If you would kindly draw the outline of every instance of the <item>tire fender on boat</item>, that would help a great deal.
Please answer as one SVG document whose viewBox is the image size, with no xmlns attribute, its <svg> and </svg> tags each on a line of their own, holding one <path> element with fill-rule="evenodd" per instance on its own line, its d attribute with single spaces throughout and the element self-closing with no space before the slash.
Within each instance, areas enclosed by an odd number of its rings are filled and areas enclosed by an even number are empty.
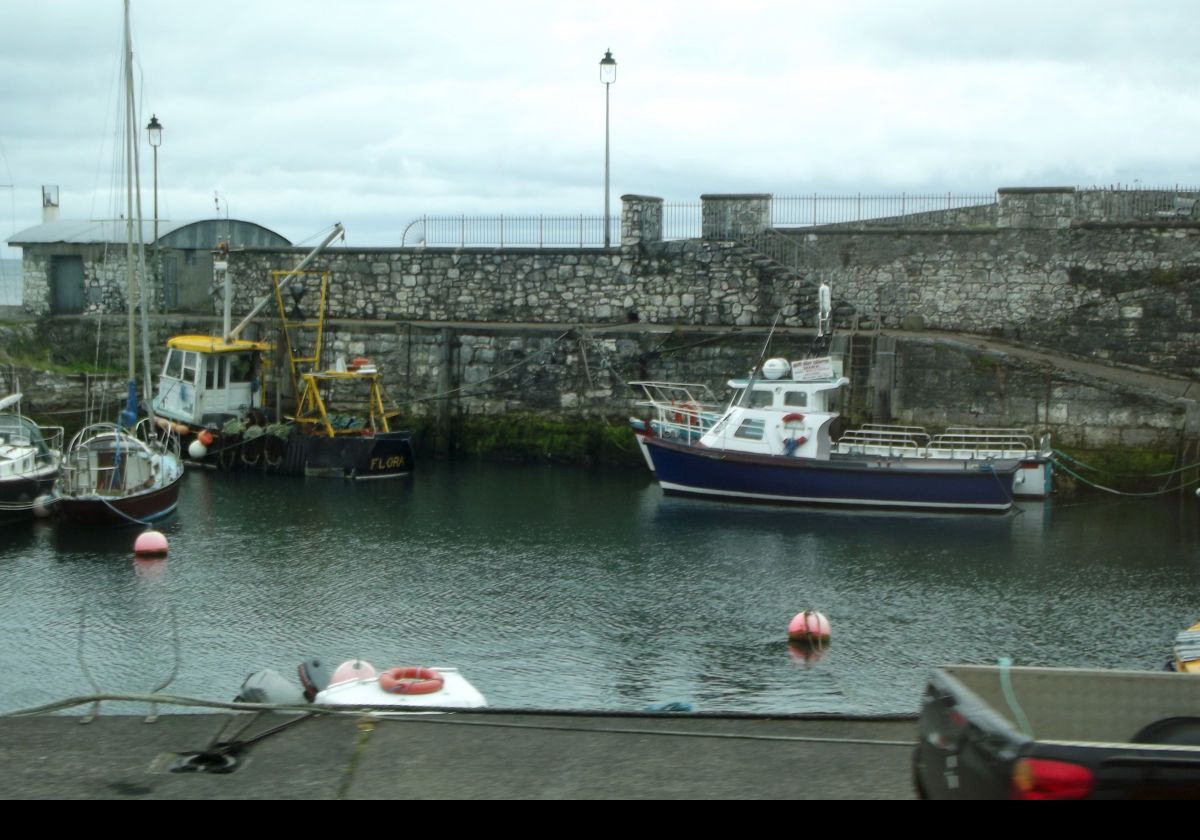
<svg viewBox="0 0 1200 840">
<path fill-rule="evenodd" d="M 442 689 L 444 685 L 444 676 L 433 669 L 413 666 L 390 668 L 379 674 L 378 681 L 381 688 L 389 693 L 402 694 L 427 694 L 436 692 Z"/>
</svg>

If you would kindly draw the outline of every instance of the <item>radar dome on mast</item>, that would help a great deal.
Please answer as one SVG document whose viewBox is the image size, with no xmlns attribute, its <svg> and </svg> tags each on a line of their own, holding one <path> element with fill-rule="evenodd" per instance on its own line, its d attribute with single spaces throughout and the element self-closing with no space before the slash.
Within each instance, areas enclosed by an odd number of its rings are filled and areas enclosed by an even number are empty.
<svg viewBox="0 0 1200 840">
<path fill-rule="evenodd" d="M 772 380 L 778 380 L 790 373 L 791 367 L 789 362 L 783 358 L 772 358 L 765 361 L 762 366 L 762 372 L 765 379 Z"/>
</svg>

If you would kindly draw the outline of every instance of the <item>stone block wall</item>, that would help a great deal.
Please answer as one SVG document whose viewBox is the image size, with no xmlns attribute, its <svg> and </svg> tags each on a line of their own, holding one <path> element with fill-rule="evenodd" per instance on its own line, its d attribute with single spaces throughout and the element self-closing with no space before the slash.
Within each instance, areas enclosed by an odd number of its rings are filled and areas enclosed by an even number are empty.
<svg viewBox="0 0 1200 840">
<path fill-rule="evenodd" d="M 855 322 L 895 329 L 906 327 L 996 335 L 1076 355 L 1156 369 L 1182 376 L 1200 376 L 1200 329 L 1194 317 L 1200 310 L 1200 225 L 1131 226 L 1091 225 L 1059 230 L 912 231 L 885 236 L 853 231 L 815 231 L 804 235 L 813 272 L 830 280 L 834 290 L 835 318 L 844 329 Z"/>
<path fill-rule="evenodd" d="M 1079 219 L 1080 194 L 1064 190 L 1002 191 L 993 225 L 872 229 L 816 228 L 800 232 L 807 260 L 804 277 L 727 238 L 661 242 L 661 200 L 626 195 L 620 249 L 332 249 L 316 265 L 331 270 L 329 337 L 334 354 L 378 356 L 393 394 L 428 396 L 439 391 L 446 328 L 450 328 L 454 387 L 470 386 L 456 398 L 457 411 L 493 413 L 519 409 L 621 416 L 633 399 L 621 383 L 634 377 L 707 381 L 717 388 L 756 359 L 763 333 L 742 341 L 736 329 L 770 327 L 811 327 L 815 320 L 815 280 L 832 283 L 838 331 L 931 330 L 992 335 L 1077 356 L 1200 379 L 1200 223 L 1098 223 Z M 922 425 L 1033 425 L 1088 444 L 1164 442 L 1181 427 L 1180 407 L 1153 396 L 1116 395 L 1090 383 L 1005 361 L 991 365 L 965 349 L 934 359 L 921 343 L 900 341 L 894 417 Z M 268 289 L 268 272 L 296 264 L 301 251 L 243 250 L 230 254 L 235 313 L 245 313 Z M 763 220 L 764 196 L 705 197 L 710 214 L 726 231 L 755 229 Z M 96 341 L 96 318 L 56 319 L 47 341 L 90 360 Z M 123 366 L 123 316 L 104 318 L 104 353 Z M 156 319 L 155 362 L 167 337 L 186 323 L 183 319 Z M 120 284 L 96 277 L 97 286 L 114 290 L 101 307 L 117 314 L 125 307 Z M 723 338 L 688 331 L 724 327 Z M 269 334 L 275 317 L 269 309 L 260 327 Z M 212 318 L 194 330 L 216 331 Z"/>
<path fill-rule="evenodd" d="M 702 237 L 707 240 L 720 239 L 735 239 L 741 236 L 758 234 L 771 226 L 771 194 L 713 194 L 701 196 L 702 206 Z"/>
</svg>

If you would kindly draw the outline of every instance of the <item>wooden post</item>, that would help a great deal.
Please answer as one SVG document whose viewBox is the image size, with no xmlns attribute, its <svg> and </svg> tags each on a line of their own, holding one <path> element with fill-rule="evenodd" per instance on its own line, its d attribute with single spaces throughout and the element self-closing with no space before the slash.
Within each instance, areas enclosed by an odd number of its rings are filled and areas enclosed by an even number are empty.
<svg viewBox="0 0 1200 840">
<path fill-rule="evenodd" d="M 451 328 L 447 327 L 440 330 L 441 344 L 441 356 L 439 368 L 437 393 L 443 395 L 438 403 L 435 455 L 439 458 L 447 458 L 451 451 L 452 436 L 451 431 L 451 410 L 452 398 L 449 393 L 454 387 L 453 362 L 453 346 L 454 334 Z"/>
</svg>

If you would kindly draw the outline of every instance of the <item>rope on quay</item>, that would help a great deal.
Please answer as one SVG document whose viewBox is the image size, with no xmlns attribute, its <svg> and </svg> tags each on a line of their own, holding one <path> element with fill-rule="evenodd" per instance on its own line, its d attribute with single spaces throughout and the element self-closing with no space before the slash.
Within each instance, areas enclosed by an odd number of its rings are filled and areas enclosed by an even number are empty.
<svg viewBox="0 0 1200 840">
<path fill-rule="evenodd" d="M 30 708 L 0 713 L 0 718 L 36 716 L 103 701 L 143 703 L 238 711 L 295 713 L 300 715 L 360 718 L 370 716 L 391 721 L 419 724 L 477 726 L 503 728 L 633 735 L 778 742 L 819 743 L 913 748 L 917 742 L 909 740 L 701 732 L 673 729 L 658 729 L 627 726 L 559 725 L 505 721 L 465 720 L 454 715 L 466 712 L 476 716 L 515 714 L 522 715 L 550 714 L 580 717 L 661 718 L 663 713 L 619 713 L 579 710 L 552 710 L 541 712 L 524 709 L 483 708 L 466 710 L 441 707 L 418 707 L 417 712 L 443 712 L 445 716 L 397 712 L 396 707 L 360 706 L 347 707 L 303 706 L 217 701 L 158 694 L 97 694 L 69 698 Z M 840 720 L 870 722 L 904 722 L 916 720 L 913 715 L 840 716 L 692 714 L 687 719 L 730 718 L 781 722 L 791 720 Z M 80 723 L 89 723 L 93 719 L 90 715 Z"/>
<path fill-rule="evenodd" d="M 1196 484 L 1200 483 L 1200 479 L 1155 491 L 1139 492 L 1122 491 L 1102 485 L 1086 478 L 1069 468 L 1056 457 L 1054 461 L 1056 468 L 1060 469 L 1080 482 L 1097 490 L 1119 496 L 1142 498 L 1156 497 L 1172 493 L 1177 493 L 1181 490 Z M 1061 453 L 1055 452 L 1056 456 Z"/>
<path fill-rule="evenodd" d="M 1053 450 L 1054 460 L 1063 459 L 1085 469 L 1118 477 L 1139 478 L 1148 478 L 1169 477 L 1183 472 L 1200 468 L 1200 462 L 1189 464 L 1167 471 L 1151 473 L 1131 473 L 1115 472 L 1091 465 L 1074 458 L 1066 453 L 1059 450 Z"/>
</svg>

